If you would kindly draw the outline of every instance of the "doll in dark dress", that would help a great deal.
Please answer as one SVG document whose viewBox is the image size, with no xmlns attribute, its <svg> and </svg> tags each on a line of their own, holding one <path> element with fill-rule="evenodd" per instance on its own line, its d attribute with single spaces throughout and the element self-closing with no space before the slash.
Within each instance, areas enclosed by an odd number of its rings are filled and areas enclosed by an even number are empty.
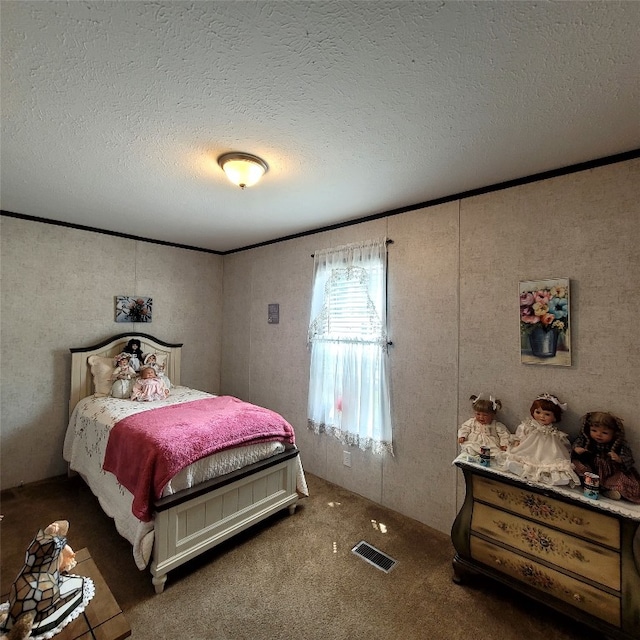
<svg viewBox="0 0 640 640">
<path fill-rule="evenodd" d="M 144 361 L 144 355 L 141 350 L 141 343 L 139 339 L 132 338 L 128 341 L 127 345 L 123 348 L 123 352 L 131 355 L 130 361 L 130 365 L 136 373 L 140 370 Z"/>
<path fill-rule="evenodd" d="M 621 419 L 607 412 L 589 412 L 582 419 L 582 431 L 572 445 L 571 459 L 576 471 L 582 479 L 587 472 L 598 474 L 600 478 L 600 490 L 603 496 L 617 500 L 623 498 L 631 502 L 640 504 L 640 476 L 634 466 L 634 459 L 630 448 L 626 441 L 623 423 Z"/>
</svg>

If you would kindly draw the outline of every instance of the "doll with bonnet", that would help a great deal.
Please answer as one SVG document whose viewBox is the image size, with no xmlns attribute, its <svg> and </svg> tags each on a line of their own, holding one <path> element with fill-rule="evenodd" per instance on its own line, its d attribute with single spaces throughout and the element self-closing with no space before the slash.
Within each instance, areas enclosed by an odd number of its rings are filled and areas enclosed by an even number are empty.
<svg viewBox="0 0 640 640">
<path fill-rule="evenodd" d="M 131 358 L 129 353 L 123 352 L 114 357 L 114 363 L 115 367 L 110 378 L 113 382 L 111 390 L 112 397 L 123 399 L 129 397 L 137 374 L 135 370 L 131 367 L 130 362 Z"/>
<path fill-rule="evenodd" d="M 462 453 L 473 459 L 479 457 L 482 447 L 489 447 L 491 456 L 500 465 L 504 458 L 504 453 L 507 449 L 510 437 L 510 433 L 504 424 L 495 419 L 497 412 L 502 406 L 501 401 L 490 396 L 485 398 L 481 394 L 470 396 L 474 417 L 464 422 L 458 430 L 458 441 Z"/>
<path fill-rule="evenodd" d="M 640 476 L 634 466 L 634 459 L 630 448 L 625 439 L 623 420 L 607 412 L 596 411 L 585 414 L 582 420 L 582 431 L 573 443 L 571 455 L 574 466 L 578 474 L 582 477 L 589 471 L 600 476 L 600 489 L 603 496 L 617 500 L 623 498 L 631 502 L 640 504 Z"/>
<path fill-rule="evenodd" d="M 158 378 L 160 378 L 164 383 L 167 389 L 171 389 L 171 384 L 169 379 L 165 373 L 165 366 L 164 362 L 158 362 L 158 359 L 155 353 L 150 353 L 145 356 L 143 366 L 153 368 Z"/>
</svg>

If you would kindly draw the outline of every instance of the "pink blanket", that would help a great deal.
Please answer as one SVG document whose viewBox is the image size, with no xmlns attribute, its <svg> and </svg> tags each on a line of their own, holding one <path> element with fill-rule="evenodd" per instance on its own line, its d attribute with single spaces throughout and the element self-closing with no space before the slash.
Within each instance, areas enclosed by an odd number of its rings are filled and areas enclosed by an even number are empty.
<svg viewBox="0 0 640 640">
<path fill-rule="evenodd" d="M 282 416 L 268 409 L 244 402 L 232 396 L 220 396 L 148 410 L 120 420 L 111 430 L 102 467 L 116 476 L 119 482 L 134 495 L 132 513 L 142 521 L 152 520 L 152 505 L 154 500 L 160 497 L 164 487 L 175 474 L 199 459 L 225 449 L 262 442 L 279 441 L 288 444 L 296 443 L 293 428 Z"/>
</svg>

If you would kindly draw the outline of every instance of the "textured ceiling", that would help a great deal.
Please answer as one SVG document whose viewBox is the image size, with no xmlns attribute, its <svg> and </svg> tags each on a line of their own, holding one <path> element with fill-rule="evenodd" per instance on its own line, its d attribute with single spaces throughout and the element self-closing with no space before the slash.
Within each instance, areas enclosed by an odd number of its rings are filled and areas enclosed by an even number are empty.
<svg viewBox="0 0 640 640">
<path fill-rule="evenodd" d="M 81 2 L 4 0 L 0 3 L 2 72 L 1 207 L 6 211 L 224 252 L 640 148 L 640 2 L 529 2 L 325 1 Z M 270 169 L 258 186 L 242 191 L 227 181 L 215 159 L 227 151 L 246 151 L 264 157 Z"/>
</svg>

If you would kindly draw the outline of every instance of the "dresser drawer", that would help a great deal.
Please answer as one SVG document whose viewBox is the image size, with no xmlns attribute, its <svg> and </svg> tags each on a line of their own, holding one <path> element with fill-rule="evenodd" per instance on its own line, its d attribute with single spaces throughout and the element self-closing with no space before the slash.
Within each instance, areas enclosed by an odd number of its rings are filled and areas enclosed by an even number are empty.
<svg viewBox="0 0 640 640">
<path fill-rule="evenodd" d="M 475 500 L 480 500 L 547 525 L 552 526 L 615 549 L 621 548 L 619 519 L 572 504 L 567 503 L 524 489 L 477 475 L 473 475 L 473 494 Z"/>
<path fill-rule="evenodd" d="M 618 552 L 611 550 L 502 510 L 480 503 L 475 503 L 471 523 L 471 530 L 518 550 L 529 554 L 618 591 L 620 590 L 620 556 Z"/>
<path fill-rule="evenodd" d="M 472 557 L 476 560 L 544 594 L 548 594 L 603 620 L 617 627 L 621 625 L 621 602 L 619 598 L 538 563 L 527 559 L 482 539 L 472 534 L 470 543 Z"/>
</svg>

